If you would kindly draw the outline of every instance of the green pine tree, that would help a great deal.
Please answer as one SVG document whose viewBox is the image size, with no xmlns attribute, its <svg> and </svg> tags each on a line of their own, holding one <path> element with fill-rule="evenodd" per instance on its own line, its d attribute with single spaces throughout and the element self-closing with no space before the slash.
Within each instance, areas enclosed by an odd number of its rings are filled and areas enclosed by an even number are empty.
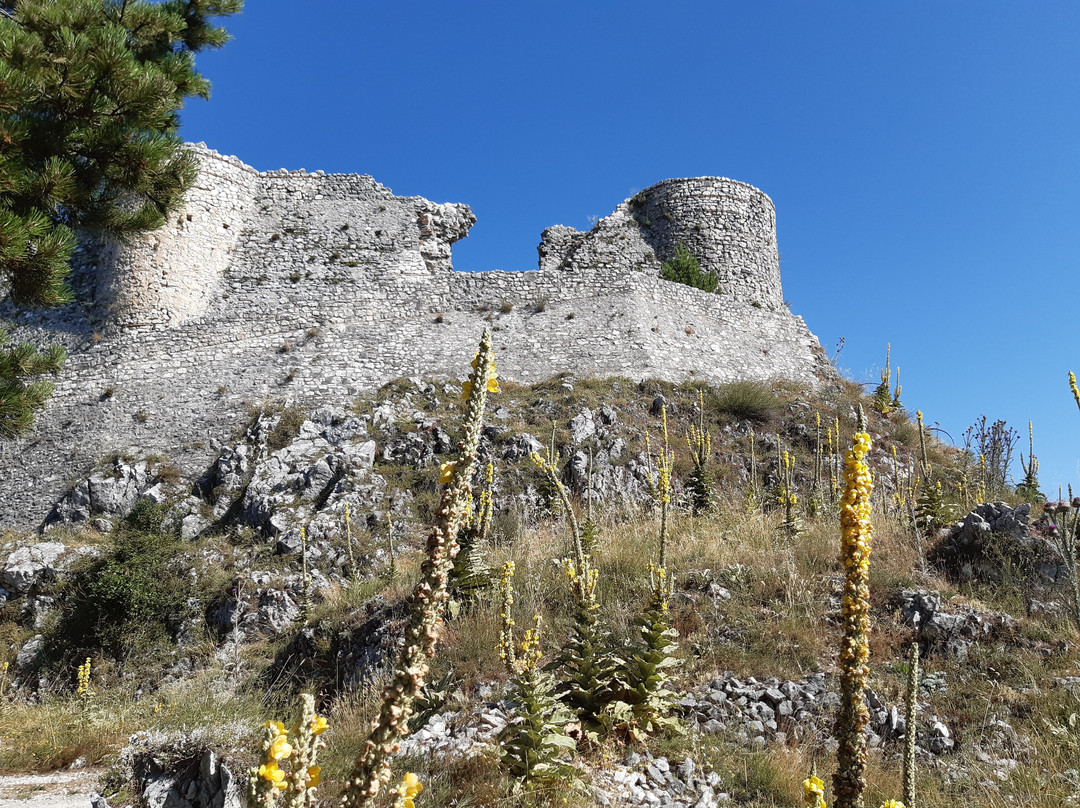
<svg viewBox="0 0 1080 808">
<path fill-rule="evenodd" d="M 181 148 L 178 111 L 187 97 L 209 97 L 210 84 L 194 68 L 194 53 L 222 46 L 229 38 L 225 30 L 212 24 L 213 18 L 238 13 L 241 0 L 0 0 L 0 282 L 17 305 L 53 306 L 71 299 L 66 278 L 79 229 L 119 238 L 160 228 L 169 212 L 177 208 L 198 171 L 195 157 Z M 25 394 L 15 413 L 0 413 L 0 428 L 7 434 L 25 427 L 37 397 Z M 0 376 L 6 386 L 18 385 L 18 377 Z"/>
<path fill-rule="evenodd" d="M 0 439 L 11 438 L 26 430 L 33 421 L 34 411 L 42 407 L 53 389 L 52 383 L 35 377 L 58 371 L 65 357 L 64 350 L 56 345 L 41 353 L 28 343 L 7 347 L 8 338 L 4 330 L 0 331 L 0 349 Z"/>
</svg>

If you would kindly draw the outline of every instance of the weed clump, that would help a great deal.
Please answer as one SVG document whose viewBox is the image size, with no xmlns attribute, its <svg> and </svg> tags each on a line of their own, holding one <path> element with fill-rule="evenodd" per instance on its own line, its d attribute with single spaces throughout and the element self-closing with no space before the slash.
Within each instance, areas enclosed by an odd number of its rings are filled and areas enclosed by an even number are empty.
<svg viewBox="0 0 1080 808">
<path fill-rule="evenodd" d="M 287 447 L 299 433 L 306 416 L 304 409 L 300 407 L 288 407 L 281 412 L 275 425 L 267 439 L 267 451 L 274 452 Z"/>
<path fill-rule="evenodd" d="M 738 421 L 750 421 L 758 423 L 767 423 L 779 415 L 782 405 L 777 395 L 765 383 L 752 381 L 738 381 L 722 385 L 714 392 L 712 403 L 716 409 Z"/>
</svg>

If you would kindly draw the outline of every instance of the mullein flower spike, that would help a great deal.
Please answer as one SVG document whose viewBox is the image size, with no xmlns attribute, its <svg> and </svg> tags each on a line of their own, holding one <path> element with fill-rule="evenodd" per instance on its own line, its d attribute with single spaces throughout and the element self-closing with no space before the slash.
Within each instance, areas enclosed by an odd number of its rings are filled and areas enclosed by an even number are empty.
<svg viewBox="0 0 1080 808">
<path fill-rule="evenodd" d="M 83 664 L 78 666 L 77 673 L 77 695 L 83 698 L 88 698 L 91 691 L 90 681 L 91 671 L 91 659 L 88 657 Z"/>
<path fill-rule="evenodd" d="M 248 801 L 263 808 L 274 808 L 281 796 L 282 808 L 309 808 L 313 801 L 313 791 L 321 783 L 321 767 L 315 763 L 318 752 L 326 746 L 318 737 L 329 727 L 326 718 L 316 714 L 313 695 L 302 694 L 300 716 L 292 729 L 287 732 L 281 722 L 269 721 L 265 722 L 262 746 L 263 763 L 248 772 Z"/>
<path fill-rule="evenodd" d="M 1070 370 L 1068 374 L 1070 389 L 1077 404 L 1078 408 L 1080 408 L 1080 386 L 1078 388 L 1075 374 Z"/>
<path fill-rule="evenodd" d="M 369 737 L 350 774 L 341 803 L 344 808 L 367 808 L 372 805 L 381 787 L 390 777 L 390 758 L 400 749 L 400 738 L 406 734 L 415 699 L 422 688 L 440 635 L 442 617 L 448 598 L 447 583 L 458 548 L 456 538 L 467 513 L 467 497 L 488 393 L 499 391 L 490 331 L 484 331 L 466 389 L 464 436 L 458 446 L 458 456 L 448 471 L 442 468 L 440 477 L 446 479 L 437 513 L 437 522 L 428 537 L 420 581 L 414 589 L 409 619 L 392 680 L 383 693 L 383 704 Z"/>
<path fill-rule="evenodd" d="M 583 568 L 585 556 L 584 547 L 582 543 L 580 529 L 575 512 L 571 504 L 568 491 L 559 477 L 558 470 L 551 459 L 542 458 L 538 453 L 532 452 L 529 456 L 530 460 L 547 475 L 549 481 L 557 491 L 569 525 L 571 536 L 573 559 L 579 568 Z"/>
<path fill-rule="evenodd" d="M 514 674 L 516 670 L 516 652 L 513 631 L 515 624 L 512 614 L 514 601 L 513 584 L 513 578 L 515 571 L 515 565 L 513 561 L 506 561 L 503 566 L 499 587 L 502 606 L 500 614 L 501 620 L 500 638 L 498 646 L 499 656 L 503 661 L 508 673 Z"/>
<path fill-rule="evenodd" d="M 902 771 L 903 789 L 903 804 L 911 808 L 915 808 L 915 765 L 916 743 L 916 724 L 919 672 L 919 648 L 917 642 L 913 642 L 910 651 L 905 710 L 905 747 Z"/>
<path fill-rule="evenodd" d="M 836 727 L 838 770 L 832 777 L 836 808 L 861 808 L 865 786 L 866 748 L 866 728 L 869 718 L 864 696 L 868 681 L 869 636 L 870 624 L 868 579 L 872 533 L 871 510 L 872 473 L 864 460 L 872 444 L 867 432 L 854 434 L 852 448 L 846 455 L 844 474 L 845 487 L 841 501 L 842 546 L 840 559 L 845 571 L 846 579 L 841 611 L 844 637 L 840 652 L 841 684 L 841 710 Z"/>
</svg>

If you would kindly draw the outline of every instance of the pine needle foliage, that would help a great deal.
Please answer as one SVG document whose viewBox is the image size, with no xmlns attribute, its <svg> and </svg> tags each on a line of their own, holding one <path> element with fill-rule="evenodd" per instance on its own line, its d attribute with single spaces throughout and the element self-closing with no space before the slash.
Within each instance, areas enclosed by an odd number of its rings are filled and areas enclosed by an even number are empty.
<svg viewBox="0 0 1080 808">
<path fill-rule="evenodd" d="M 41 408 L 53 390 L 52 383 L 38 377 L 58 372 L 65 358 L 65 351 L 60 346 L 53 346 L 41 352 L 28 342 L 8 347 L 8 335 L 0 329 L 0 439 L 13 438 L 27 431 L 33 422 L 35 411 Z"/>
<path fill-rule="evenodd" d="M 10 296 L 18 304 L 55 305 L 71 297 L 65 281 L 78 227 L 119 237 L 157 229 L 177 206 L 198 172 L 195 157 L 181 149 L 178 111 L 187 97 L 209 98 L 210 83 L 194 69 L 194 53 L 223 45 L 230 39 L 224 29 L 212 24 L 213 18 L 240 12 L 243 0 L 168 0 L 158 3 L 141 0 L 4 0 L 0 5 L 0 139 L 5 146 L 0 166 L 0 272 L 10 284 Z"/>
<path fill-rule="evenodd" d="M 178 112 L 187 97 L 209 98 L 210 83 L 194 69 L 194 53 L 226 44 L 230 36 L 211 20 L 239 12 L 243 0 L 123 0 L 0 0 L 0 285 L 18 305 L 55 306 L 72 298 L 66 280 L 79 229 L 119 239 L 159 228 L 178 206 L 197 173 L 196 157 L 182 149 Z M 58 369 L 65 355 L 57 346 L 40 352 L 27 344 L 0 350 L 0 439 L 23 433 L 53 389 L 48 382 L 27 380 Z M 8 340 L 0 331 L 0 346 Z"/>
</svg>

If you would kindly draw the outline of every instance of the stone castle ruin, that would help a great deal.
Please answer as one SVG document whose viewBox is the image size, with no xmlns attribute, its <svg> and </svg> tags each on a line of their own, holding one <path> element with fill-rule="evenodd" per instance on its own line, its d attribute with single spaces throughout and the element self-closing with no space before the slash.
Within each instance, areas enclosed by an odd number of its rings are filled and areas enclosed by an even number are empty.
<svg viewBox="0 0 1080 808">
<path fill-rule="evenodd" d="M 261 172 L 201 145 L 193 147 L 203 167 L 183 209 L 164 228 L 128 244 L 85 243 L 76 254 L 72 275 L 80 302 L 49 312 L 19 312 L 4 303 L 0 318 L 14 339 L 65 345 L 70 356 L 30 436 L 0 446 L 7 457 L 0 526 L 39 521 L 68 486 L 109 452 L 164 456 L 187 472 L 205 467 L 255 403 L 284 400 L 303 405 L 341 402 L 401 376 L 464 376 L 482 328 L 492 327 L 501 377 L 522 383 L 562 374 L 713 381 L 783 377 L 814 386 L 833 374 L 815 337 L 782 300 L 773 203 L 753 186 L 723 178 L 666 179 L 626 201 L 588 232 L 555 225 L 542 233 L 538 271 L 462 273 L 452 271 L 451 244 L 466 236 L 475 219 L 468 206 L 397 196 L 368 176 L 280 171 Z M 660 279 L 658 271 L 682 243 L 719 279 L 718 295 Z"/>
</svg>

